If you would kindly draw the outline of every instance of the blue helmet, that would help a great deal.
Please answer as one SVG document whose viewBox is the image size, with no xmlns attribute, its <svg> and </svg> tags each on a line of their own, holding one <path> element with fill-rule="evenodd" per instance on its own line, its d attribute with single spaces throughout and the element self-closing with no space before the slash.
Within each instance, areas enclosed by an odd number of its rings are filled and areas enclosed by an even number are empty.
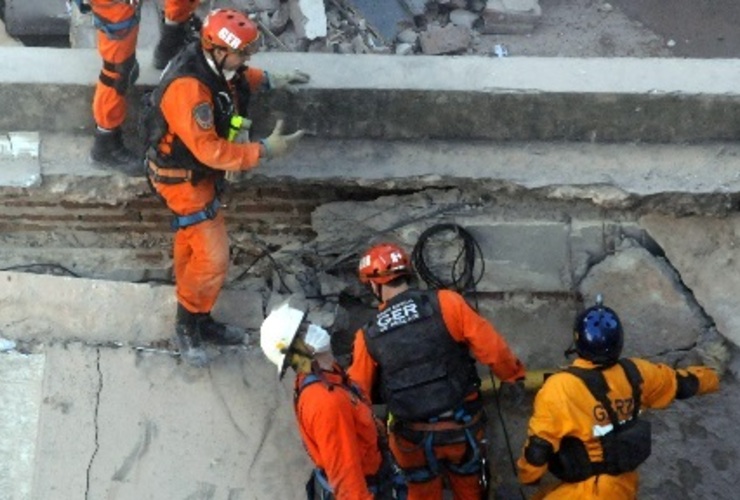
<svg viewBox="0 0 740 500">
<path fill-rule="evenodd" d="M 579 356 L 596 364 L 609 366 L 617 362 L 623 349 L 623 330 L 621 322 L 615 311 L 603 305 L 599 294 L 596 305 L 582 312 L 576 319 L 574 327 L 574 340 L 575 350 Z"/>
</svg>

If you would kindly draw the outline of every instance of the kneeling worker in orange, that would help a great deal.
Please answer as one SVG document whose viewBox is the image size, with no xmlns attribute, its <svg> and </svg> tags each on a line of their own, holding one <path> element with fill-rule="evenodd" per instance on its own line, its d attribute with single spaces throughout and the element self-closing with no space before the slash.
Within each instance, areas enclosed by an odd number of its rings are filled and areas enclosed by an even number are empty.
<svg viewBox="0 0 740 500">
<path fill-rule="evenodd" d="M 255 168 L 262 158 L 272 158 L 284 155 L 302 136 L 303 131 L 282 135 L 282 120 L 278 122 L 272 134 L 260 142 L 231 142 L 235 117 L 243 127 L 250 121 L 246 119 L 249 96 L 261 89 L 280 88 L 275 82 L 287 85 L 296 81 L 306 83 L 307 75 L 296 71 L 297 76 L 283 75 L 272 76 L 257 68 L 247 67 L 246 63 L 259 47 L 259 32 L 256 25 L 241 12 L 229 8 L 211 11 L 204 21 L 200 40 L 190 44 L 172 60 L 152 95 L 147 129 L 150 134 L 147 156 L 149 178 L 157 192 L 175 214 L 172 224 L 175 233 L 173 254 L 177 301 L 176 340 L 183 359 L 196 366 L 206 365 L 207 357 L 201 341 L 231 344 L 242 342 L 245 332 L 214 320 L 210 314 L 224 283 L 229 263 L 229 240 L 219 197 L 226 171 L 241 171 Z"/>
<path fill-rule="evenodd" d="M 375 316 L 355 337 L 352 365 L 348 371 L 351 378 L 369 395 L 376 386 L 391 416 L 389 424 L 391 450 L 408 481 L 408 500 L 441 500 L 443 496 L 443 478 L 448 480 L 456 500 L 480 500 L 485 494 L 486 485 L 482 441 L 485 425 L 485 418 L 476 361 L 486 364 L 504 383 L 502 387 L 511 398 L 523 397 L 525 369 L 495 328 L 469 306 L 461 295 L 451 290 L 420 290 L 411 286 L 413 272 L 408 254 L 396 244 L 385 243 L 371 247 L 359 260 L 359 279 L 370 286 L 373 294 L 381 303 Z"/>
<path fill-rule="evenodd" d="M 304 321 L 304 312 L 285 303 L 271 312 L 261 326 L 260 345 L 267 358 L 278 367 L 278 374 L 281 379 L 289 366 L 295 371 L 294 407 L 299 429 L 305 448 L 316 467 L 306 487 L 308 500 L 321 500 L 333 498 L 340 500 L 404 499 L 405 488 L 393 468 L 387 448 L 383 450 L 372 408 L 361 391 L 349 379 L 347 374 L 336 362 L 332 353 L 329 334 L 322 328 Z"/>
<path fill-rule="evenodd" d="M 549 377 L 537 394 L 522 457 L 518 459 L 519 477 L 523 484 L 537 483 L 548 470 L 562 481 L 543 489 L 533 498 L 553 500 L 584 500 L 588 499 L 627 500 L 637 498 L 638 466 L 651 454 L 651 430 L 649 422 L 639 417 L 641 408 L 664 408 L 674 400 L 717 391 L 719 387 L 718 373 L 713 369 L 701 365 L 675 370 L 663 364 L 655 364 L 639 358 L 620 358 L 623 345 L 623 331 L 620 319 L 613 310 L 603 305 L 599 295 L 596 305 L 587 309 L 577 317 L 574 328 L 574 347 L 567 352 L 575 351 L 579 356 L 570 367 Z"/>
<path fill-rule="evenodd" d="M 141 4 L 141 0 L 89 0 L 89 5 L 83 0 L 74 0 L 82 13 L 92 10 L 94 24 L 97 29 L 97 49 L 103 61 L 93 100 L 93 116 L 96 124 L 95 139 L 90 156 L 93 161 L 113 167 L 121 167 L 132 172 L 141 168 L 143 159 L 125 146 L 121 129 L 127 113 L 126 95 L 139 76 L 139 66 L 136 56 L 136 48 L 138 39 Z M 161 36 L 155 51 L 155 66 L 161 69 L 185 44 L 188 27 L 200 0 L 164 0 L 165 19 L 162 23 Z"/>
</svg>

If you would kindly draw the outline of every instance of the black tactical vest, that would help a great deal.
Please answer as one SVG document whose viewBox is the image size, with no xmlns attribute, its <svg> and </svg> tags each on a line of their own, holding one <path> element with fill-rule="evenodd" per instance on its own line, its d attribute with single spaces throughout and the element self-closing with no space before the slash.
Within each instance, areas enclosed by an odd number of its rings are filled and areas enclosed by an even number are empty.
<svg viewBox="0 0 740 500">
<path fill-rule="evenodd" d="M 423 421 L 461 407 L 466 396 L 477 387 L 479 381 L 473 360 L 466 345 L 455 341 L 448 332 L 443 320 L 436 291 L 427 292 L 410 290 L 391 299 L 383 310 L 364 328 L 368 352 L 379 365 L 380 394 L 393 416 L 402 421 Z"/>
<path fill-rule="evenodd" d="M 173 139 L 171 153 L 167 155 L 160 152 L 158 147 L 161 140 L 169 128 L 160 108 L 162 98 L 166 90 L 173 81 L 182 77 L 194 77 L 211 90 L 214 113 L 214 125 L 218 136 L 224 138 L 228 137 L 230 119 L 235 115 L 246 116 L 250 94 L 249 85 L 242 73 L 247 68 L 241 68 L 232 80 L 233 90 L 228 85 L 224 79 L 216 75 L 207 62 L 199 42 L 193 42 L 180 52 L 170 63 L 163 74 L 159 84 L 148 99 L 149 115 L 143 120 L 149 137 L 148 142 L 147 157 L 161 168 L 182 168 L 194 171 L 194 181 L 215 171 L 208 166 L 198 161 L 177 136 Z"/>
</svg>

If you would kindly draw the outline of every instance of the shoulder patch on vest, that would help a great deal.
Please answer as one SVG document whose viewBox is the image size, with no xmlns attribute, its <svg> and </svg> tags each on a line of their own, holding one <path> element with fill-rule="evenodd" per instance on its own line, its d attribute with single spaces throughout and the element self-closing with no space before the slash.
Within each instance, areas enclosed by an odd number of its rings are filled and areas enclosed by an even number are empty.
<svg viewBox="0 0 740 500">
<path fill-rule="evenodd" d="M 193 116 L 195 120 L 199 127 L 205 130 L 213 128 L 214 124 L 214 119 L 212 109 L 209 103 L 204 102 L 197 105 L 193 110 Z"/>
</svg>

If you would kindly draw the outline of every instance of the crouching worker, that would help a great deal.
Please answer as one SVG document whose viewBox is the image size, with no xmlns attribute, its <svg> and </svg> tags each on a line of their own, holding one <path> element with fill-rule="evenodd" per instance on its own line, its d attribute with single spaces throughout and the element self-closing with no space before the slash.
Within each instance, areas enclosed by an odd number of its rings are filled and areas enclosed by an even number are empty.
<svg viewBox="0 0 740 500">
<path fill-rule="evenodd" d="M 295 372 L 294 407 L 300 433 L 305 447 L 316 468 L 306 486 L 307 500 L 361 500 L 405 498 L 403 480 L 391 460 L 373 413 L 371 406 L 359 389 L 350 381 L 346 373 L 336 362 L 331 350 L 329 334 L 321 327 L 304 321 L 304 312 L 285 303 L 269 314 L 262 324 L 260 345 L 267 358 L 277 366 L 280 380 L 290 366 Z"/>
<path fill-rule="evenodd" d="M 612 309 L 604 306 L 599 295 L 595 306 L 588 308 L 577 317 L 574 328 L 574 346 L 565 353 L 575 352 L 579 356 L 570 367 L 549 377 L 536 396 L 523 454 L 518 460 L 519 478 L 523 484 L 536 484 L 548 470 L 561 481 L 549 487 L 542 488 L 534 498 L 551 500 L 606 499 L 636 499 L 638 486 L 637 468 L 651 453 L 651 424 L 639 416 L 641 408 L 665 408 L 674 400 L 717 391 L 719 387 L 718 373 L 713 369 L 701 365 L 675 370 L 664 364 L 655 364 L 639 358 L 620 358 L 623 345 L 623 331 L 620 319 Z"/>
</svg>

